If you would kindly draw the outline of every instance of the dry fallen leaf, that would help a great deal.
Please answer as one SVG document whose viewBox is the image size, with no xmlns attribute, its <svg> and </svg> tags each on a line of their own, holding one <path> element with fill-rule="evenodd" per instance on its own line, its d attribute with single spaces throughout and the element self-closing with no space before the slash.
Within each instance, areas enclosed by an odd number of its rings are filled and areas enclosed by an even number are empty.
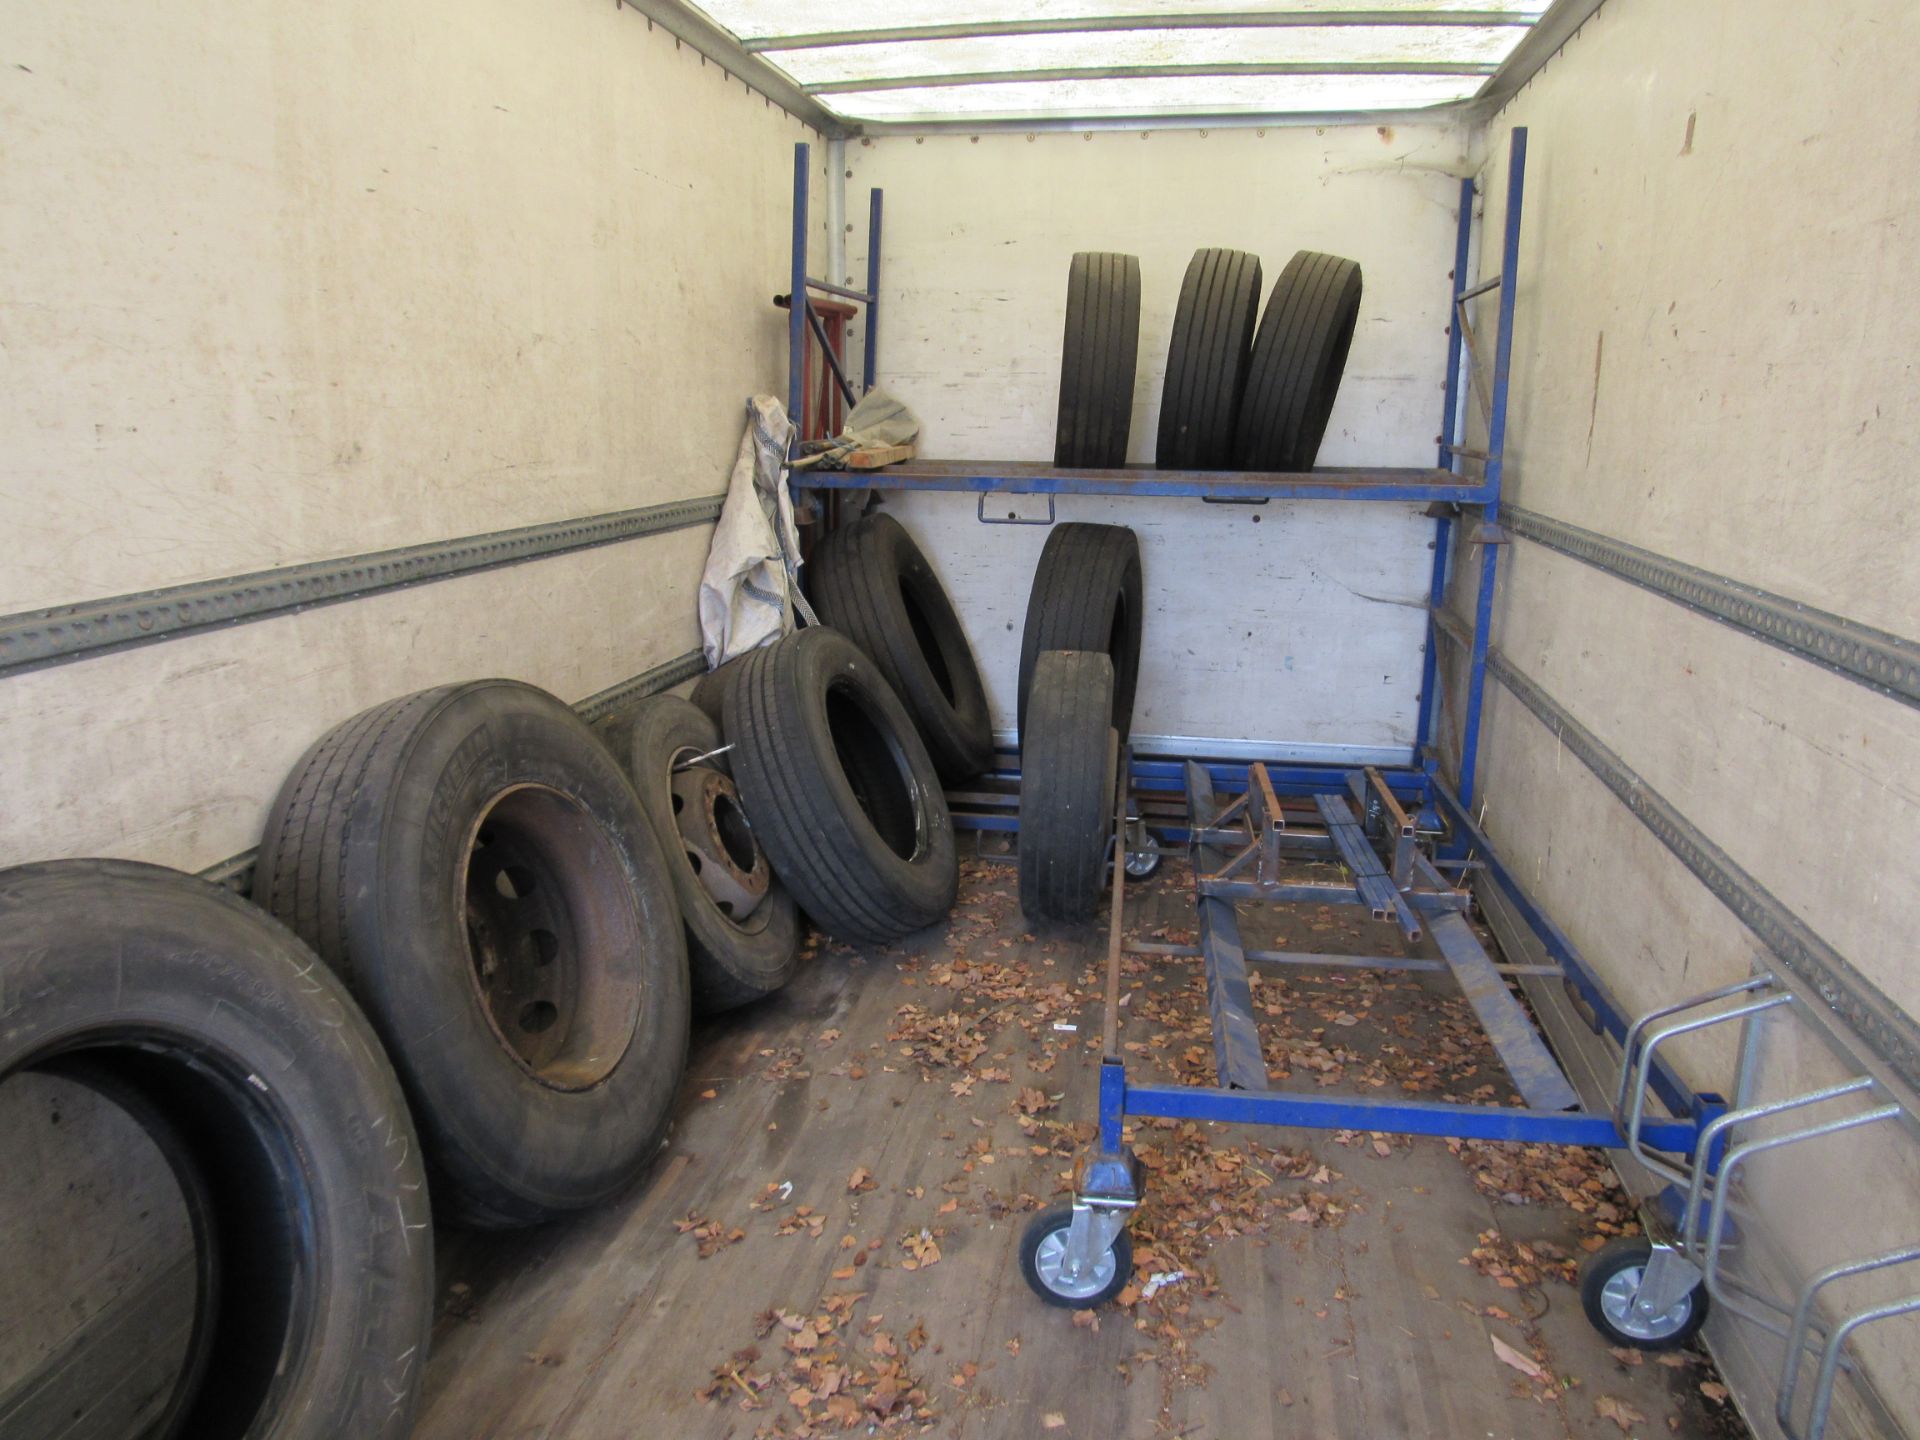
<svg viewBox="0 0 1920 1440">
<path fill-rule="evenodd" d="M 1065 1428 L 1066 1422 L 1064 1415 L 1059 1412 L 1048 1412 L 1043 1416 L 1042 1423 L 1044 1429 L 1053 1430 Z"/>
<path fill-rule="evenodd" d="M 1508 1344 L 1495 1334 L 1489 1337 L 1496 1357 L 1502 1362 L 1526 1375 L 1531 1379 L 1545 1383 L 1551 1378 L 1537 1363 Z"/>
<path fill-rule="evenodd" d="M 1601 1396 L 1594 1401 L 1595 1414 L 1600 1418 L 1610 1420 L 1625 1434 L 1634 1426 L 1644 1424 L 1647 1418 L 1625 1402 L 1611 1396 Z"/>
<path fill-rule="evenodd" d="M 1728 1400 L 1730 1392 L 1725 1385 L 1711 1381 L 1705 1381 L 1700 1384 L 1699 1388 L 1702 1395 L 1716 1404 L 1724 1404 Z"/>
</svg>

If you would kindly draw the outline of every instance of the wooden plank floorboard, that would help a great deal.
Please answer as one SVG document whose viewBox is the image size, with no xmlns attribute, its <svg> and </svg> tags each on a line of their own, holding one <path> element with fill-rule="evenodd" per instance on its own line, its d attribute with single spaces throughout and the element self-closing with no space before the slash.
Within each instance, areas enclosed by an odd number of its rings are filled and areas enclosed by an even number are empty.
<svg viewBox="0 0 1920 1440">
<path fill-rule="evenodd" d="M 779 1334 L 755 1340 L 756 1317 L 773 1308 L 814 1316 L 830 1295 L 863 1293 L 837 1343 L 858 1356 L 866 1325 L 900 1338 L 919 1322 L 927 1345 L 908 1359 L 938 1419 L 885 1432 L 977 1440 L 1059 1435 L 1070 1440 L 1242 1440 L 1259 1436 L 1620 1437 L 1592 1402 L 1615 1395 L 1649 1418 L 1637 1434 L 1706 1436 L 1695 1370 L 1621 1366 L 1582 1321 L 1575 1293 L 1549 1280 L 1537 1336 L 1573 1389 L 1546 1403 L 1493 1354 L 1491 1335 L 1526 1350 L 1525 1326 L 1486 1318 L 1488 1304 L 1525 1318 L 1524 1302 L 1460 1261 L 1489 1228 L 1573 1244 L 1571 1212 L 1491 1202 L 1443 1142 L 1397 1140 L 1379 1157 L 1368 1138 L 1215 1127 L 1208 1144 L 1280 1146 L 1327 1162 L 1354 1206 L 1336 1228 L 1269 1218 L 1268 1232 L 1216 1243 L 1206 1261 L 1218 1275 L 1219 1299 L 1195 1299 L 1179 1328 L 1211 1375 L 1199 1386 L 1170 1383 L 1152 1308 L 1102 1311 L 1097 1331 L 1037 1302 L 1017 1274 L 1016 1249 L 1031 1208 L 1065 1188 L 1065 1147 L 1035 1156 L 1012 1108 L 1023 1085 L 1061 1098 L 1046 1120 L 1085 1121 L 1093 1115 L 1100 933 L 1033 935 L 1016 911 L 1009 868 L 971 864 L 953 923 L 886 951 L 827 946 L 783 994 L 740 1013 L 699 1023 L 671 1138 L 647 1180 L 619 1202 L 570 1222 L 507 1235 L 441 1233 L 439 1317 L 417 1433 L 421 1440 L 739 1440 L 796 1433 L 798 1417 L 778 1384 L 748 1411 L 731 1381 L 717 1402 L 695 1397 L 731 1355 L 758 1346 L 745 1371 L 775 1368 Z M 890 1038 L 904 1004 L 938 1014 L 960 1004 L 958 989 L 933 983 L 957 961 L 1019 966 L 1032 983 L 1073 988 L 1058 1017 L 1081 1028 L 1071 1035 L 1033 1022 L 1037 1003 L 1018 995 L 996 1012 L 969 1087 L 958 1068 L 925 1068 Z M 1396 927 L 1319 913 L 1249 929 L 1249 943 L 1345 953 L 1389 953 Z M 1141 936 L 1193 924 L 1177 865 L 1130 896 L 1129 916 Z M 1145 1042 L 1150 995 L 1198 993 L 1199 965 L 1167 960 L 1134 990 L 1125 1038 Z M 1284 994 L 1292 1017 L 1379 982 L 1350 976 L 1318 991 L 1291 976 L 1254 987 L 1257 1002 Z M 746 1232 L 705 1259 L 675 1223 L 688 1215 Z M 908 1271 L 902 1240 L 927 1230 L 941 1249 L 936 1265 Z M 819 1236 L 775 1233 L 800 1204 L 826 1217 Z M 1401 977 L 1395 1000 L 1443 992 L 1448 977 Z M 792 1183 L 786 1203 L 755 1211 L 767 1188 Z M 1032 1067 L 1049 1039 L 1059 1051 L 1051 1070 Z M 848 1190 L 857 1167 L 871 1172 L 873 1189 Z"/>
</svg>

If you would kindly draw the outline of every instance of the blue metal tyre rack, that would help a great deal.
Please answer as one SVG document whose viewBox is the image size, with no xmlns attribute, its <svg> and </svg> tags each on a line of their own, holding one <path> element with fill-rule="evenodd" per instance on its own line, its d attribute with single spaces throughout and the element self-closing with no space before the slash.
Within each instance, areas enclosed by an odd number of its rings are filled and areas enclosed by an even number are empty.
<svg viewBox="0 0 1920 1440">
<path fill-rule="evenodd" d="M 1642 1210 L 1649 1236 L 1599 1304 L 1609 1337 L 1654 1348 L 1692 1333 L 1675 1319 L 1710 1301 L 1759 1324 L 1784 1340 L 1776 1413 L 1787 1434 L 1814 1440 L 1824 1433 L 1847 1338 L 1862 1326 L 1920 1309 L 1920 1294 L 1821 1321 L 1819 1300 L 1836 1281 L 1920 1261 L 1920 1244 L 1829 1267 L 1788 1300 L 1757 1293 L 1726 1274 L 1733 1178 L 1751 1154 L 1893 1118 L 1920 1132 L 1920 1122 L 1868 1065 L 1849 1083 L 1763 1105 L 1753 1103 L 1759 1016 L 1793 1006 L 1847 1063 L 1856 1053 L 1802 997 L 1768 974 L 1630 1019 L 1562 932 L 1528 896 L 1472 819 L 1502 527 L 1500 512 L 1528 132 L 1511 135 L 1499 274 L 1466 287 L 1477 184 L 1461 181 L 1442 422 L 1435 468 L 1322 469 L 1300 474 L 1062 469 L 1038 463 L 910 461 L 877 472 L 791 472 L 796 491 L 922 490 L 973 493 L 983 522 L 989 494 L 1047 496 L 1049 524 L 1059 494 L 1242 500 L 1326 499 L 1427 504 L 1436 532 L 1412 764 L 1355 770 L 1308 764 L 1225 763 L 1198 756 L 1124 757 L 1114 811 L 1112 889 L 1098 1091 L 1099 1141 L 1077 1164 L 1070 1218 L 1044 1213 L 1022 1253 L 1029 1283 L 1054 1304 L 1089 1305 L 1114 1292 L 1126 1223 L 1142 1198 L 1143 1171 L 1125 1142 L 1128 1119 L 1153 1117 L 1599 1147 L 1626 1151 L 1667 1187 Z M 1389 1100 L 1270 1089 L 1251 1002 L 1248 965 L 1272 963 L 1451 972 L 1519 1092 L 1519 1105 Z M 1203 958 L 1218 1081 L 1210 1086 L 1135 1083 L 1120 1047 L 1120 964 L 1124 953 Z M 1248 953 L 1240 940 L 1238 905 L 1255 901 L 1357 904 L 1412 939 L 1431 934 L 1440 959 Z M 1620 1075 L 1611 1107 L 1585 1106 L 1507 981 L 1520 976 L 1565 986 L 1588 1025 L 1621 1048 Z M 1189 849 L 1199 947 L 1123 942 L 1126 880 L 1153 872 L 1163 843 Z M 1729 1100 L 1688 1088 L 1661 1053 L 1675 1037 L 1732 1022 L 1743 1028 Z M 796 146 L 793 289 L 829 289 L 867 305 L 865 385 L 876 375 L 880 194 L 873 192 L 867 291 L 854 293 L 805 277 L 806 146 Z M 978 832 L 1018 832 L 1018 759 L 947 795 L 956 826 Z M 1497 896 L 1536 942 L 1546 964 L 1500 964 L 1466 920 L 1473 903 Z M 1441 743 L 1443 643 L 1459 647 L 1464 675 L 1457 753 Z M 1490 381 L 1481 374 L 1469 306 L 1498 292 Z M 1337 858 L 1348 878 L 1337 885 L 1288 875 L 1288 860 Z M 1447 605 L 1456 546 L 1472 585 L 1469 625 Z M 800 375 L 807 323 L 796 306 L 790 332 L 793 375 Z M 1465 443 L 1463 420 L 1470 401 L 1483 419 L 1484 449 Z M 1779 1116 L 1817 1107 L 1823 1119 L 1779 1132 Z M 1803 1422 L 1794 1412 L 1803 1369 L 1813 1374 Z M 1740 1130 L 1763 1118 L 1777 1126 L 1756 1140 Z"/>
</svg>

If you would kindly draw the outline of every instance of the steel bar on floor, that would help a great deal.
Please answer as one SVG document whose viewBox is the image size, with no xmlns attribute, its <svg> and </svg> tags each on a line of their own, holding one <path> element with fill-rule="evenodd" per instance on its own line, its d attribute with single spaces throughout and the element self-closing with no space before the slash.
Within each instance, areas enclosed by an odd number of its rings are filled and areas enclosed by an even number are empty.
<svg viewBox="0 0 1920 1440">
<path fill-rule="evenodd" d="M 1537 1110 L 1564 1110 L 1578 1107 L 1579 1098 L 1530 1017 L 1510 991 L 1475 934 L 1461 915 L 1449 912 L 1432 918 L 1432 935 L 1499 1058 L 1530 1107 Z"/>
</svg>

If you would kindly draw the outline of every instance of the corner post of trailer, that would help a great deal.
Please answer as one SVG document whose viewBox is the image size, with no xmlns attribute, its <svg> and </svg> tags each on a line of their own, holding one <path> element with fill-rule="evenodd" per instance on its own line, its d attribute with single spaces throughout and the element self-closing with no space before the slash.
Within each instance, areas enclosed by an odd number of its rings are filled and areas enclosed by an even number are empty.
<svg viewBox="0 0 1920 1440">
<path fill-rule="evenodd" d="M 863 367 L 863 392 L 872 390 L 876 382 L 877 368 L 877 349 L 883 206 L 883 191 L 877 187 L 870 191 L 870 211 L 868 236 Z"/>
<path fill-rule="evenodd" d="M 1479 583 L 1476 604 L 1466 714 L 1463 728 L 1458 793 L 1468 810 L 1473 804 L 1497 568 L 1498 547 L 1495 533 L 1504 474 L 1504 447 L 1507 419 L 1527 141 L 1527 128 L 1516 126 L 1511 135 L 1499 292 L 1499 313 L 1486 467 Z"/>
<path fill-rule="evenodd" d="M 794 168 L 788 338 L 789 351 L 788 418 L 796 438 L 802 421 L 805 360 L 807 291 L 807 235 L 809 198 L 810 145 L 805 142 L 796 142 L 794 149 Z"/>
<path fill-rule="evenodd" d="M 1468 360 L 1459 322 L 1459 303 L 1456 297 L 1470 259 L 1473 207 L 1477 191 L 1473 177 L 1464 177 L 1460 183 L 1454 266 L 1448 277 L 1447 353 L 1442 424 L 1438 440 L 1438 466 L 1455 473 L 1463 369 Z M 1445 604 L 1452 545 L 1452 523 L 1449 515 L 1436 516 L 1426 633 L 1416 728 L 1415 761 L 1431 773 L 1436 767 L 1435 736 L 1437 732 L 1440 635 L 1434 614 Z"/>
</svg>

